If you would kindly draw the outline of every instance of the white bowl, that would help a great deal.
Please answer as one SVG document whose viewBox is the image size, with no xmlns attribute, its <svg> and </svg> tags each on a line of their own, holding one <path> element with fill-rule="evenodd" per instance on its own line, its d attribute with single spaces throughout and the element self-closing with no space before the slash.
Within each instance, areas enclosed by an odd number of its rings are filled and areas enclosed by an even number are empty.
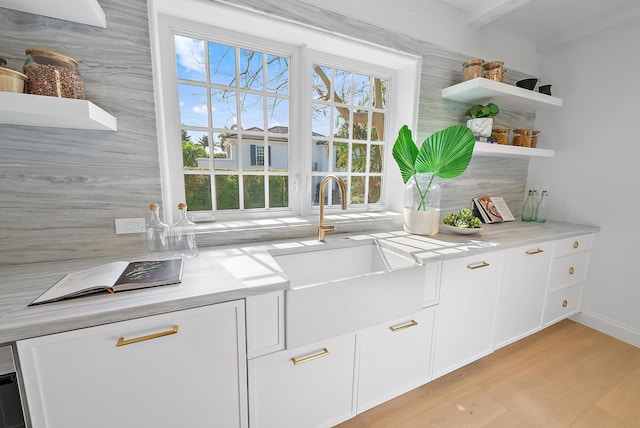
<svg viewBox="0 0 640 428">
<path fill-rule="evenodd" d="M 483 229 L 482 227 L 478 228 L 461 228 L 453 226 L 447 225 L 443 223 L 442 226 L 443 226 L 453 232 L 459 234 L 465 235 L 479 233 Z"/>
</svg>

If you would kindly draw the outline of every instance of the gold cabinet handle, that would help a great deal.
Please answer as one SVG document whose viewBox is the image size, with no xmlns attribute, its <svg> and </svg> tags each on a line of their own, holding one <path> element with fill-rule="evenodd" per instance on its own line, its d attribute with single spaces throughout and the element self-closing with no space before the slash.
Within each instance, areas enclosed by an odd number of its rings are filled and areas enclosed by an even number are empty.
<svg viewBox="0 0 640 428">
<path fill-rule="evenodd" d="M 389 329 L 394 333 L 405 329 L 413 327 L 418 325 L 418 323 L 414 320 L 412 320 L 408 322 L 401 325 L 395 326 L 390 326 Z"/>
<path fill-rule="evenodd" d="M 579 243 L 578 241 L 574 241 L 573 245 L 574 249 L 575 249 L 579 247 Z"/>
<path fill-rule="evenodd" d="M 527 250 L 526 253 L 528 255 L 532 255 L 542 253 L 545 251 L 541 249 L 536 249 L 534 250 Z"/>
<path fill-rule="evenodd" d="M 572 275 L 576 272 L 575 271 L 574 267 L 570 267 L 569 270 L 569 274 Z"/>
<path fill-rule="evenodd" d="M 295 357 L 291 358 L 292 361 L 294 365 L 297 365 L 305 363 L 313 360 L 319 358 L 326 356 L 329 354 L 329 350 L 325 347 L 323 350 L 315 354 L 302 358 L 299 359 Z"/>
<path fill-rule="evenodd" d="M 174 325 L 173 329 L 157 333 L 150 334 L 145 336 L 138 337 L 130 339 L 126 339 L 123 337 L 119 338 L 116 344 L 118 347 L 140 342 L 157 338 L 170 335 L 177 334 L 178 332 L 178 325 Z"/>
<path fill-rule="evenodd" d="M 568 302 L 567 300 L 563 300 L 562 305 L 562 307 L 567 307 L 568 303 Z"/>
<path fill-rule="evenodd" d="M 467 267 L 468 269 L 472 270 L 489 266 L 490 264 L 486 262 L 483 261 L 483 262 L 475 264 L 468 264 Z"/>
</svg>

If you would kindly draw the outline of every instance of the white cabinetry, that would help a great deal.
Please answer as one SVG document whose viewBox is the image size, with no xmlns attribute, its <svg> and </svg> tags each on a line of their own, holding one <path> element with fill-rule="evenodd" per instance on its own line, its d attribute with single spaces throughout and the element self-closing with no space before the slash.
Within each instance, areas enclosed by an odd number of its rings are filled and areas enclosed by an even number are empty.
<svg viewBox="0 0 640 428">
<path fill-rule="evenodd" d="M 242 301 L 224 303 L 19 341 L 17 347 L 31 423 L 34 428 L 105 427 L 202 427 L 206 426 L 247 427 L 246 378 L 246 362 L 244 332 L 244 306 Z"/>
<path fill-rule="evenodd" d="M 435 379 L 492 352 L 492 339 L 498 293 L 503 266 L 503 251 L 497 251 L 480 255 L 461 258 L 443 262 L 440 292 L 440 302 L 436 309 L 433 373 Z"/>
<path fill-rule="evenodd" d="M 249 360 L 249 409 L 250 427 L 255 428 L 307 428 L 330 427 L 354 415 L 353 402 L 355 348 L 355 334 L 346 334 L 317 343 L 290 350 L 281 351 Z"/>
<path fill-rule="evenodd" d="M 580 307 L 584 281 L 586 277 L 591 250 L 595 236 L 590 234 L 556 241 L 554 245 L 554 255 L 549 280 L 549 290 L 546 301 L 544 314 L 543 325 L 548 326 L 578 312 Z"/>
<path fill-rule="evenodd" d="M 280 291 L 252 296 L 246 298 L 247 338 L 247 358 L 251 359 L 269 353 L 284 349 L 285 341 L 284 306 L 284 291 Z"/>
<path fill-rule="evenodd" d="M 357 407 L 357 413 L 362 412 L 423 384 L 430 380 L 429 370 L 433 330 L 434 308 L 430 307 L 411 317 L 406 317 L 390 322 L 371 327 L 357 334 L 357 339 L 359 355 L 359 365 Z"/>
<path fill-rule="evenodd" d="M 496 326 L 494 336 L 495 348 L 499 348 L 533 333 L 541 328 L 542 317 L 546 296 L 547 286 L 552 257 L 553 245 L 551 241 L 530 246 L 514 248 L 505 252 L 505 264 L 496 319 Z"/>
</svg>

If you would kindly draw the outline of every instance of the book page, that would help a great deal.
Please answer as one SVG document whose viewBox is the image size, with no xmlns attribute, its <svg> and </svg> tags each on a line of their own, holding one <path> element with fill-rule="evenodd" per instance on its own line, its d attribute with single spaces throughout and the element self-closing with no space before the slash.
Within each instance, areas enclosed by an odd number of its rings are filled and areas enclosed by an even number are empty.
<svg viewBox="0 0 640 428">
<path fill-rule="evenodd" d="M 503 221 L 514 221 L 515 219 L 508 207 L 506 203 L 502 197 L 491 197 L 491 201 L 492 201 L 494 206 L 498 211 L 502 217 Z"/>
<path fill-rule="evenodd" d="M 70 273 L 57 282 L 48 290 L 34 301 L 33 304 L 51 300 L 55 300 L 70 295 L 81 294 L 84 290 L 98 289 L 102 288 L 107 289 L 112 286 L 127 266 L 129 262 L 119 261 L 76 272 Z"/>
</svg>

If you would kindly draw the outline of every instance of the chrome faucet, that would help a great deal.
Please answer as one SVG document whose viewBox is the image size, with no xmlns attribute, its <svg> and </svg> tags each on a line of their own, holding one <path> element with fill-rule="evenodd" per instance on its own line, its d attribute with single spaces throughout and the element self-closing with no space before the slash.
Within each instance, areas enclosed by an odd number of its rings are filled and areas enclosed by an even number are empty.
<svg viewBox="0 0 640 428">
<path fill-rule="evenodd" d="M 333 180 L 337 183 L 340 190 L 341 198 L 341 206 L 342 210 L 346 210 L 346 189 L 343 181 L 335 175 L 331 174 L 324 177 L 321 183 L 320 188 L 320 217 L 318 231 L 318 242 L 325 242 L 325 233 L 330 232 L 335 230 L 335 227 L 331 225 L 324 225 L 324 197 L 325 189 L 326 185 L 329 180 Z"/>
</svg>

